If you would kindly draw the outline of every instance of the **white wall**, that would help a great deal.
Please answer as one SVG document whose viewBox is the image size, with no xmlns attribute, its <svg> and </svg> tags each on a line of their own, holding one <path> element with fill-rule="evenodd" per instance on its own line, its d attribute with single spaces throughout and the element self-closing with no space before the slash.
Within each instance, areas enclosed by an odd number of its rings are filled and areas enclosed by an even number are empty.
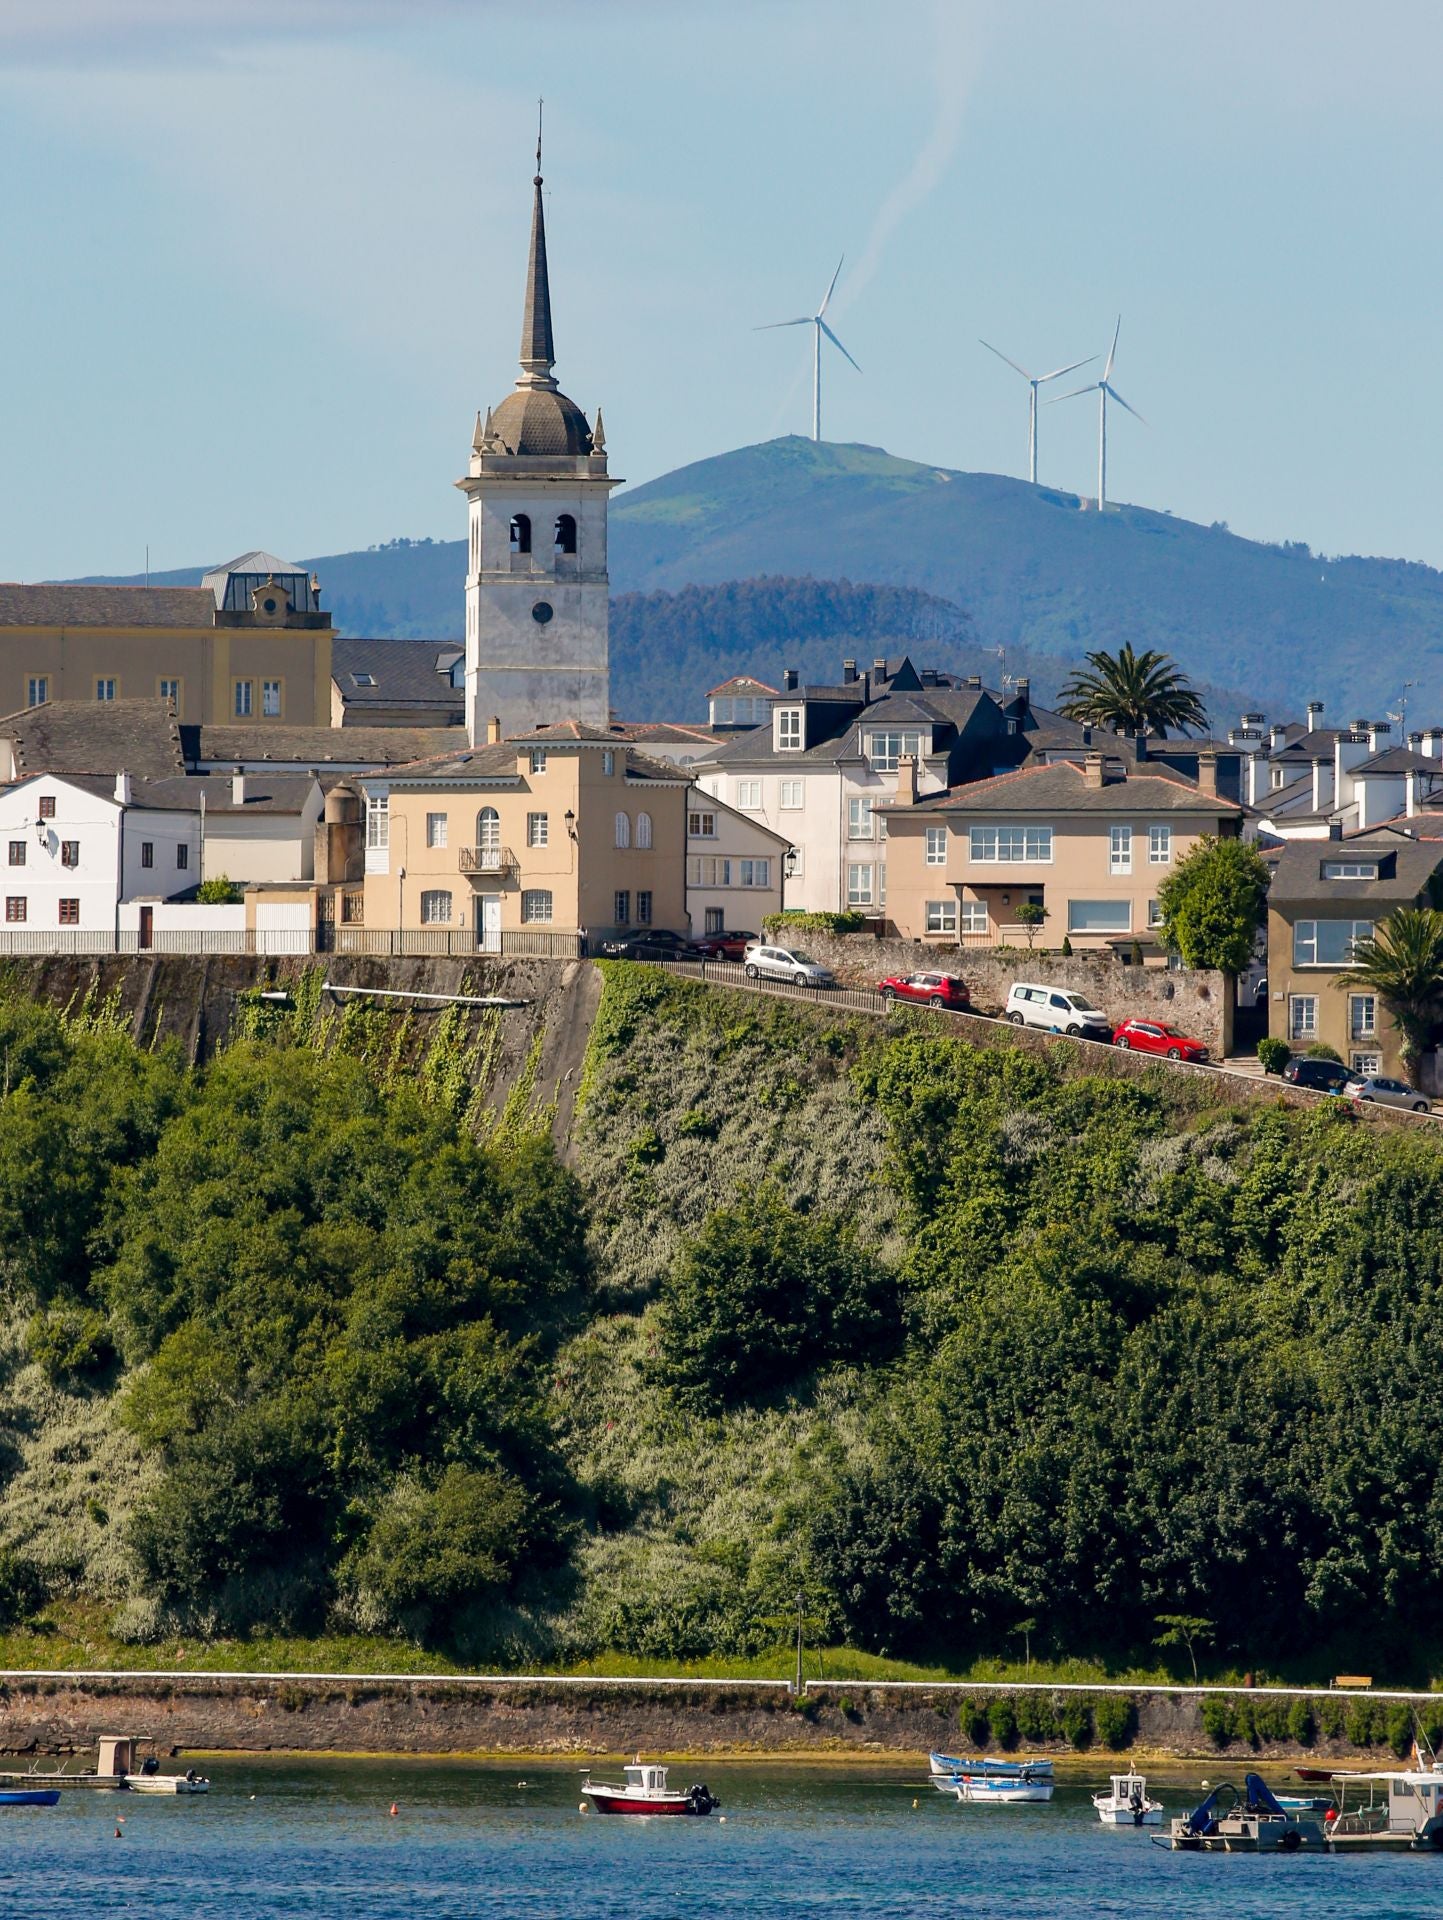
<svg viewBox="0 0 1443 1920">
<path fill-rule="evenodd" d="M 688 810 L 688 825 L 693 814 L 712 812 L 717 830 L 714 838 L 687 832 L 686 902 L 692 936 L 700 939 L 707 930 L 707 910 L 721 910 L 724 930 L 760 932 L 764 917 L 780 912 L 783 902 L 783 874 L 786 846 L 751 816 L 739 813 L 701 793 L 693 793 Z M 768 880 L 766 886 L 742 885 L 742 861 L 767 862 Z M 702 866 L 699 880 L 693 881 L 697 861 L 729 862 L 729 868 Z M 787 884 L 786 905 L 796 905 L 791 882 Z"/>
<path fill-rule="evenodd" d="M 78 900 L 80 931 L 115 931 L 118 899 L 135 894 L 163 897 L 194 885 L 198 877 L 198 815 L 121 809 L 113 800 L 49 775 L 0 791 L 0 896 L 26 900 L 25 922 L 7 921 L 0 903 L 0 928 L 46 932 L 60 927 L 60 900 Z M 62 865 L 62 847 L 69 843 L 79 848 L 75 866 Z M 153 848 L 154 867 L 142 867 L 142 844 L 148 841 Z M 41 799 L 54 799 L 54 818 L 40 819 Z M 23 864 L 10 865 L 11 842 L 23 849 Z M 188 868 L 177 867 L 176 846 L 187 846 Z M 66 922 L 66 930 L 74 932 L 78 923 Z"/>
</svg>

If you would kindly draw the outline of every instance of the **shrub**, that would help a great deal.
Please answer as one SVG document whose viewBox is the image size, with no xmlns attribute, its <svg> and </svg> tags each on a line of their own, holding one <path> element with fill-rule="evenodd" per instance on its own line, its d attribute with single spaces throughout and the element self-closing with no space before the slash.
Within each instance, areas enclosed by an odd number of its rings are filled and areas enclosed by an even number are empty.
<svg viewBox="0 0 1443 1920">
<path fill-rule="evenodd" d="M 72 1378 L 98 1372 L 112 1361 L 114 1353 L 108 1321 L 100 1311 L 74 1306 L 58 1306 L 36 1313 L 27 1327 L 26 1343 L 30 1358 L 40 1365 L 52 1383 L 59 1384 Z"/>
<path fill-rule="evenodd" d="M 977 1747 L 983 1747 L 989 1744 L 990 1734 L 989 1705 L 986 1701 L 969 1700 L 962 1702 L 959 1717 L 961 1729 L 968 1739 Z"/>
<path fill-rule="evenodd" d="M 1291 1057 L 1291 1050 L 1285 1041 L 1275 1036 L 1266 1036 L 1257 1042 L 1257 1056 L 1266 1075 L 1280 1075 Z"/>
<path fill-rule="evenodd" d="M 1414 1713 L 1410 1706 L 1402 1702 L 1389 1705 L 1385 1715 L 1385 1732 L 1387 1741 L 1395 1755 L 1401 1758 L 1410 1752 L 1414 1738 Z"/>
<path fill-rule="evenodd" d="M 1086 1698 L 1078 1694 L 1066 1694 L 1058 1713 L 1058 1719 L 1063 1735 L 1076 1750 L 1083 1750 L 1090 1744 L 1093 1733 L 1092 1709 Z"/>
<path fill-rule="evenodd" d="M 0 1627 L 10 1627 L 31 1617 L 43 1603 L 46 1597 L 45 1584 L 39 1571 L 30 1560 L 10 1550 L 0 1551 Z"/>
<path fill-rule="evenodd" d="M 202 904 L 229 905 L 238 903 L 241 897 L 239 888 L 226 876 L 222 874 L 209 877 L 197 887 L 196 900 Z"/>
<path fill-rule="evenodd" d="M 1095 1700 L 1093 1711 L 1097 1735 L 1102 1744 L 1113 1751 L 1120 1751 L 1131 1745 L 1136 1733 L 1136 1713 L 1134 1700 L 1126 1696 L 1116 1695 L 1102 1695 Z"/>
<path fill-rule="evenodd" d="M 1348 1703 L 1332 1694 L 1319 1701 L 1318 1710 L 1318 1720 L 1321 1731 L 1326 1738 L 1336 1740 L 1344 1738 L 1346 1732 Z"/>
<path fill-rule="evenodd" d="M 997 1696 L 990 1701 L 988 1711 L 993 1740 L 1004 1748 L 1010 1748 L 1016 1743 L 1018 1732 L 1018 1721 L 1013 1700 L 1006 1696 Z"/>
<path fill-rule="evenodd" d="M 1031 1744 L 1045 1744 L 1056 1740 L 1058 1736 L 1057 1720 L 1050 1703 L 1042 1693 L 1029 1691 L 1019 1696 L 1016 1709 L 1018 1728 L 1022 1737 Z"/>
<path fill-rule="evenodd" d="M 501 1472 L 452 1465 L 432 1488 L 402 1481 L 389 1496 L 363 1548 L 349 1556 L 342 1575 L 385 1623 L 424 1635 L 452 1627 L 461 1609 L 497 1599 L 506 1586 L 516 1565 L 526 1557 L 528 1500 L 519 1482 Z"/>
<path fill-rule="evenodd" d="M 1341 1064 L 1343 1057 L 1336 1049 L 1326 1043 L 1318 1042 L 1312 1042 L 1303 1051 L 1303 1058 L 1326 1060 Z"/>
<path fill-rule="evenodd" d="M 864 931 L 866 924 L 866 917 L 858 912 L 812 912 L 792 908 L 777 915 L 770 915 L 763 918 L 762 931 L 780 939 L 788 939 L 800 934 L 812 933 L 825 936 L 839 936 Z"/>
<path fill-rule="evenodd" d="M 1059 952 L 1062 957 L 1072 957 L 1073 950 L 1069 935 L 1064 935 Z"/>
<path fill-rule="evenodd" d="M 1296 1699 L 1289 1705 L 1287 1719 L 1288 1737 L 1296 1744 L 1309 1747 L 1313 1744 L 1317 1734 L 1317 1725 L 1311 1703 L 1302 1699 Z"/>
<path fill-rule="evenodd" d="M 1350 1703 L 1347 1710 L 1346 1725 L 1346 1737 L 1351 1744 L 1360 1747 L 1370 1747 L 1377 1738 L 1374 1705 L 1366 1700 L 1359 1700 Z"/>
<path fill-rule="evenodd" d="M 1204 1731 L 1216 1747 L 1221 1748 L 1230 1744 L 1237 1735 L 1237 1722 L 1233 1703 L 1227 1696 L 1205 1695 L 1201 1707 L 1201 1720 Z"/>
</svg>

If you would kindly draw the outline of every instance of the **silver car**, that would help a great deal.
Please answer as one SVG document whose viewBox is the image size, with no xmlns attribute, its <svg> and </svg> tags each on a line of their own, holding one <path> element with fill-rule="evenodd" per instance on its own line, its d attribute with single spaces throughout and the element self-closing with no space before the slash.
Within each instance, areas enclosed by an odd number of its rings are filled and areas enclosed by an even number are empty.
<svg viewBox="0 0 1443 1920">
<path fill-rule="evenodd" d="M 802 951 L 758 942 L 746 949 L 744 960 L 745 974 L 750 979 L 765 978 L 780 979 L 799 986 L 819 988 L 835 987 L 835 977 L 831 970 L 813 960 Z"/>
<path fill-rule="evenodd" d="M 1345 1097 L 1360 1103 L 1373 1103 L 1420 1112 L 1431 1112 L 1431 1101 L 1418 1090 L 1399 1080 L 1376 1075 L 1352 1078 L 1343 1089 Z"/>
</svg>

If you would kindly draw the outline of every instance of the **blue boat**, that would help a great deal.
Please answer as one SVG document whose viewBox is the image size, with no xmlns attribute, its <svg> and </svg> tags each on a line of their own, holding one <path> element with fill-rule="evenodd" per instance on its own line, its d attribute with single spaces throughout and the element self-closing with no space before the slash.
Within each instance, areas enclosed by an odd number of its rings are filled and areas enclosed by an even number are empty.
<svg viewBox="0 0 1443 1920">
<path fill-rule="evenodd" d="M 1006 1759 L 995 1757 L 962 1758 L 933 1751 L 929 1756 L 931 1773 L 934 1779 L 953 1780 L 960 1777 L 1014 1779 L 1037 1776 L 1051 1776 L 1054 1764 L 1050 1758 Z"/>
<path fill-rule="evenodd" d="M 60 1795 L 59 1788 L 28 1790 L 0 1790 L 0 1806 L 53 1806 L 59 1803 Z"/>
</svg>

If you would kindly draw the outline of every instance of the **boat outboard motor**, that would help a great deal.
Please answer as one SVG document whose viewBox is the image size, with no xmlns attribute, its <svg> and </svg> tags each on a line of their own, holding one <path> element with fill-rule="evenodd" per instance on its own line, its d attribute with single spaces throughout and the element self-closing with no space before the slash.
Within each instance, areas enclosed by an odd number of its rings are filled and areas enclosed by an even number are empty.
<svg viewBox="0 0 1443 1920">
<path fill-rule="evenodd" d="M 722 1803 L 712 1795 L 706 1784 L 694 1784 L 689 1790 L 688 1799 L 692 1813 L 705 1816 Z"/>
<path fill-rule="evenodd" d="M 1131 1790 L 1129 1798 L 1129 1806 L 1132 1813 L 1134 1826 L 1141 1826 L 1144 1820 L 1145 1810 L 1144 1796 L 1140 1787 L 1134 1785 Z"/>
<path fill-rule="evenodd" d="M 159 1763 L 157 1755 L 151 1754 L 144 1759 L 140 1770 L 143 1776 L 155 1776 L 159 1770 Z"/>
</svg>

